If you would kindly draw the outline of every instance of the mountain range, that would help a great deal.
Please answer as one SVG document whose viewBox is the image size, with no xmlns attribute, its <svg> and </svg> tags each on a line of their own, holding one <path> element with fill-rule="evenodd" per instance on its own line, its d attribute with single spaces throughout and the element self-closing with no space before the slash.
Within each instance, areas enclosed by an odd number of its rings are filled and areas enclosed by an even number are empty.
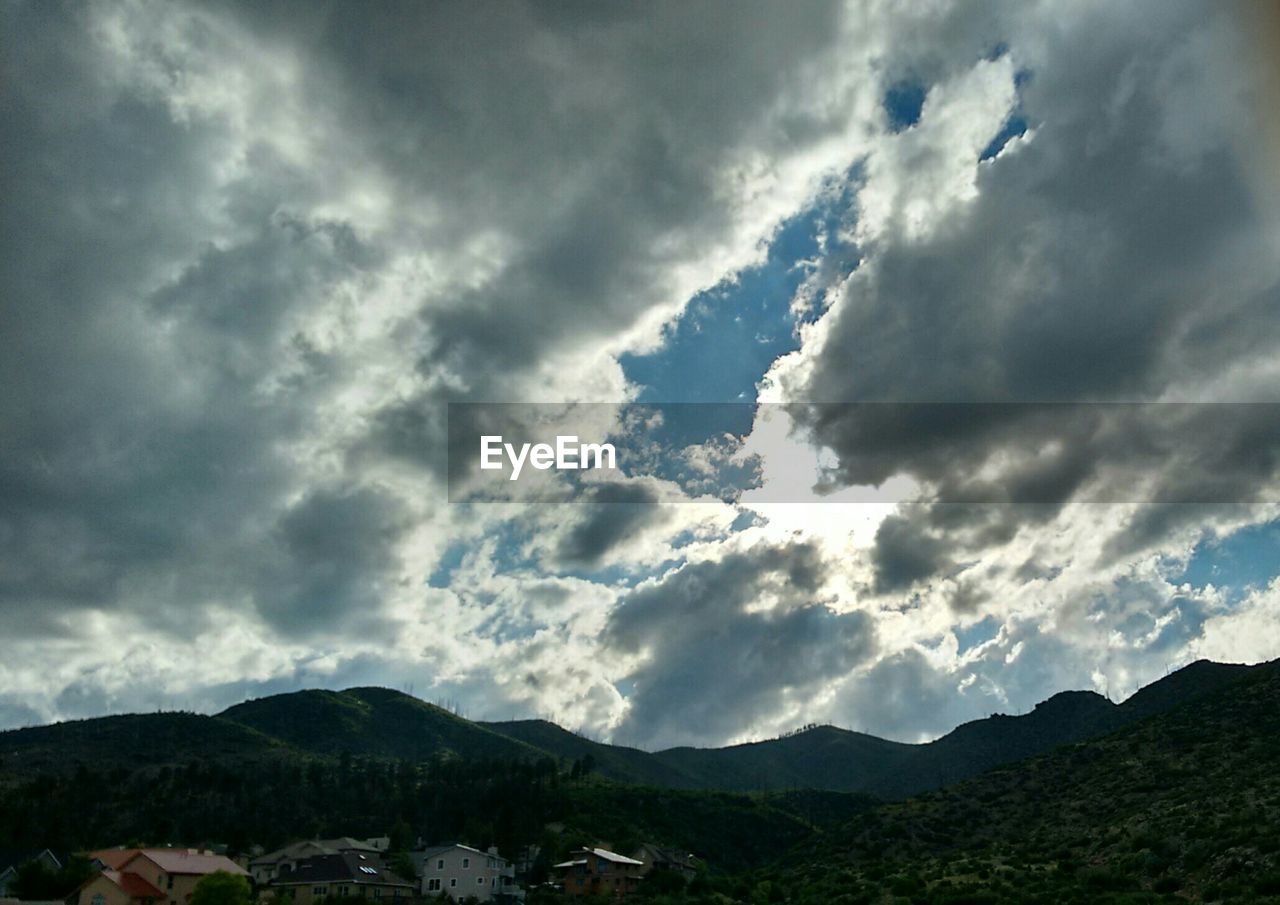
<svg viewBox="0 0 1280 905">
<path fill-rule="evenodd" d="M 905 744 L 831 726 L 818 726 L 777 739 L 718 748 L 680 747 L 654 752 L 596 742 L 543 720 L 473 722 L 399 691 L 369 687 L 336 691 L 308 690 L 245 701 L 211 717 L 183 712 L 103 717 L 0 732 L 0 783 L 29 774 L 67 770 L 80 763 L 130 768 L 216 759 L 224 762 L 298 756 L 354 756 L 419 762 L 439 758 L 581 761 L 603 778 L 631 784 L 675 789 L 761 791 L 805 788 L 864 793 L 887 799 L 902 798 L 978 775 L 994 767 L 1107 733 L 1194 700 L 1240 678 L 1256 667 L 1198 661 L 1148 685 L 1118 705 L 1091 691 L 1060 692 L 1021 716 L 996 715 L 967 723 L 928 744 Z"/>
</svg>

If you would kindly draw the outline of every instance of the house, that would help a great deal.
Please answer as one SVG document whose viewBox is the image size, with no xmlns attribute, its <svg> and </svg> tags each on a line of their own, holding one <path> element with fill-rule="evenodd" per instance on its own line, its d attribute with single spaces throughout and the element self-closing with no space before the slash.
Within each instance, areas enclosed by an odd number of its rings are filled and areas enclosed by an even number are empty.
<svg viewBox="0 0 1280 905">
<path fill-rule="evenodd" d="M 330 855 L 347 853 L 362 854 L 369 857 L 378 857 L 386 849 L 386 845 L 378 845 L 385 839 L 356 840 L 350 837 L 341 837 L 333 839 L 295 842 L 279 850 L 255 857 L 249 863 L 249 870 L 256 884 L 263 886 L 267 885 L 284 871 L 292 870 L 300 861 L 319 855 Z"/>
<path fill-rule="evenodd" d="M 208 874 L 220 871 L 248 877 L 248 872 L 225 856 L 195 849 L 152 848 L 148 849 L 111 849 L 91 853 L 90 858 L 103 866 L 103 870 L 80 887 L 75 896 L 79 905 L 186 905 L 199 880 Z"/>
<path fill-rule="evenodd" d="M 109 868 L 102 871 L 81 886 L 77 893 L 79 905 L 163 905 L 169 901 L 166 890 L 160 889 L 135 873 L 125 873 Z"/>
<path fill-rule="evenodd" d="M 644 863 L 645 867 L 644 874 L 657 870 L 666 871 L 677 874 L 687 880 L 692 880 L 696 874 L 696 862 L 692 854 L 658 846 L 651 843 L 644 843 L 631 857 Z"/>
<path fill-rule="evenodd" d="M 430 847 L 409 853 L 419 873 L 421 893 L 428 896 L 446 895 L 455 901 L 473 897 L 481 902 L 523 900 L 523 890 L 516 886 L 514 866 L 509 860 L 500 856 L 495 848 L 484 851 L 462 844 L 454 843 Z"/>
<path fill-rule="evenodd" d="M 637 888 L 648 867 L 643 861 L 616 853 L 602 848 L 597 847 L 572 851 L 570 860 L 554 865 L 565 894 L 570 896 L 593 895 L 626 896 Z"/>
<path fill-rule="evenodd" d="M 61 869 L 63 865 L 62 860 L 47 848 L 39 850 L 13 851 L 0 851 L 0 899 L 9 896 L 11 886 L 17 878 L 19 869 L 26 864 L 33 862 L 41 863 L 48 869 L 55 872 Z"/>
<path fill-rule="evenodd" d="M 401 899 L 406 902 L 414 896 L 415 890 L 414 884 L 394 873 L 383 865 L 380 859 L 374 855 L 355 852 L 344 852 L 332 854 L 318 854 L 299 859 L 268 884 L 271 890 L 292 898 L 294 905 L 314 905 L 327 897 L 359 897 L 381 902 Z"/>
</svg>

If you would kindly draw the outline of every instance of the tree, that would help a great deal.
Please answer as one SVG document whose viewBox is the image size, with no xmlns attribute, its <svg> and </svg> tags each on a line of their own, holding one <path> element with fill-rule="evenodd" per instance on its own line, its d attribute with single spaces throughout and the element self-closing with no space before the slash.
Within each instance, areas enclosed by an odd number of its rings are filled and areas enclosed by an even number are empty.
<svg viewBox="0 0 1280 905">
<path fill-rule="evenodd" d="M 413 860 L 406 851 L 394 852 L 389 861 L 389 866 L 392 871 L 406 881 L 413 882 L 417 879 L 417 871 Z"/>
<path fill-rule="evenodd" d="M 225 871 L 216 871 L 205 876 L 198 881 L 191 896 L 190 905 L 250 905 L 252 891 L 249 882 L 245 877 Z"/>
<path fill-rule="evenodd" d="M 45 900 L 55 900 L 65 898 L 94 874 L 87 858 L 73 857 L 61 869 L 53 870 L 42 862 L 33 860 L 21 865 L 9 890 L 18 899 Z"/>
<path fill-rule="evenodd" d="M 412 848 L 414 841 L 412 829 L 405 820 L 399 819 L 390 831 L 388 850 L 393 853 L 406 852 Z"/>
</svg>

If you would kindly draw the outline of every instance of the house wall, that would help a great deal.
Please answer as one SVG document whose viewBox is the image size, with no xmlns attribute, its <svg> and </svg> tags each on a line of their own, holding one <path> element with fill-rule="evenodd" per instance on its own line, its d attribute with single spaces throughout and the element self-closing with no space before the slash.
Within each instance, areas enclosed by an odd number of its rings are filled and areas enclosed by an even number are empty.
<svg viewBox="0 0 1280 905">
<path fill-rule="evenodd" d="M 490 901 L 495 895 L 514 893 L 514 869 L 510 862 L 490 854 L 459 848 L 453 848 L 440 852 L 434 852 L 421 859 L 421 891 L 424 895 L 435 896 L 444 893 L 455 900 L 473 897 L 482 902 Z"/>
<path fill-rule="evenodd" d="M 110 880 L 103 876 L 99 875 L 81 888 L 78 899 L 78 905 L 130 905 L 131 900 L 126 893 Z M 103 897 L 98 901 L 97 896 Z"/>
<path fill-rule="evenodd" d="M 412 896 L 409 888 L 364 883 L 358 884 L 347 881 L 319 881 L 314 883 L 298 884 L 276 884 L 271 887 L 271 891 L 292 897 L 294 905 L 315 905 L 328 896 L 361 896 L 373 902 L 400 900 L 407 902 Z"/>
<path fill-rule="evenodd" d="M 639 876 L 646 868 L 642 865 L 619 864 L 599 857 L 593 853 L 587 853 L 585 864 L 566 869 L 563 882 L 565 894 L 572 896 L 595 895 L 626 895 L 634 891 L 639 883 Z"/>
<path fill-rule="evenodd" d="M 186 874 L 174 874 L 163 871 L 160 867 L 144 855 L 133 858 L 122 869 L 141 876 L 166 894 L 165 905 L 186 905 L 197 884 L 204 875 Z"/>
</svg>

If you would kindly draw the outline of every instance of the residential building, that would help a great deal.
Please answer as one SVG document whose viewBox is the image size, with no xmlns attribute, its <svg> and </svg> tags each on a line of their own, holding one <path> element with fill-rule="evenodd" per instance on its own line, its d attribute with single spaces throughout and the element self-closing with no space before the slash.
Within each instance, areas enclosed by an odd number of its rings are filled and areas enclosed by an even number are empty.
<svg viewBox="0 0 1280 905">
<path fill-rule="evenodd" d="M 103 866 L 104 870 L 81 887 L 77 894 L 78 905 L 127 905 L 131 902 L 138 902 L 142 905 L 186 905 L 200 879 L 211 873 L 222 871 L 247 877 L 249 872 L 225 856 L 194 849 L 153 848 L 149 849 L 111 849 L 91 853 L 90 858 Z"/>
<path fill-rule="evenodd" d="M 377 902 L 412 899 L 415 892 L 415 884 L 384 867 L 378 857 L 355 852 L 333 854 L 320 854 L 300 859 L 281 872 L 269 885 L 269 889 L 290 896 L 295 905 L 313 905 L 328 897 L 361 897 Z"/>
<path fill-rule="evenodd" d="M 496 847 L 485 851 L 462 844 L 454 843 L 430 847 L 409 854 L 419 872 L 421 893 L 428 896 L 446 895 L 456 901 L 473 897 L 481 902 L 523 899 L 523 891 L 515 884 L 513 863 L 498 854 Z"/>
<path fill-rule="evenodd" d="M 644 874 L 657 870 L 667 871 L 681 876 L 687 880 L 692 880 L 696 874 L 696 861 L 692 854 L 673 849 L 660 847 L 651 843 L 644 843 L 631 857 L 644 863 L 645 867 Z"/>
<path fill-rule="evenodd" d="M 168 901 L 166 891 L 160 889 L 135 873 L 125 873 L 109 868 L 102 871 L 81 886 L 77 893 L 79 905 L 161 905 Z"/>
<path fill-rule="evenodd" d="M 256 884 L 263 886 L 267 885 L 284 871 L 292 870 L 300 861 L 319 855 L 329 855 L 349 853 L 362 854 L 368 857 L 379 857 L 387 846 L 378 844 L 384 839 L 357 840 L 350 837 L 340 837 L 333 839 L 299 841 L 273 852 L 254 857 L 249 863 L 249 870 Z"/>
<path fill-rule="evenodd" d="M 593 895 L 626 896 L 637 888 L 647 869 L 643 861 L 598 847 L 572 851 L 570 860 L 554 865 L 565 894 L 570 896 Z"/>
</svg>

